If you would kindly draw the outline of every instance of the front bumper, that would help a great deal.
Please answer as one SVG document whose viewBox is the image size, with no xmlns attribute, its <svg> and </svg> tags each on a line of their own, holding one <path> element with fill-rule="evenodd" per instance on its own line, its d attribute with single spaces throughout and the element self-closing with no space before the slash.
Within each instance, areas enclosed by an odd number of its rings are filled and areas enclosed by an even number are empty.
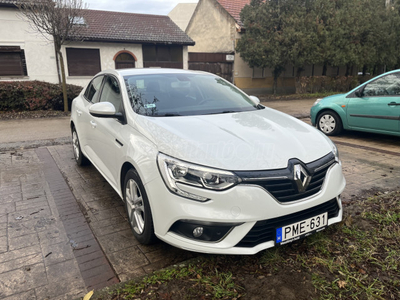
<svg viewBox="0 0 400 300">
<path fill-rule="evenodd" d="M 160 176 L 145 185 L 152 211 L 155 233 L 163 241 L 180 248 L 196 252 L 222 254 L 254 254 L 262 250 L 275 246 L 274 240 L 265 241 L 250 247 L 241 247 L 237 246 L 255 225 L 259 221 L 273 219 L 290 215 L 307 210 L 335 199 L 339 208 L 337 215 L 328 219 L 328 225 L 342 221 L 342 207 L 339 195 L 344 190 L 345 182 L 340 164 L 334 164 L 327 173 L 322 187 L 319 193 L 303 200 L 290 203 L 280 203 L 265 190 L 257 186 L 241 184 L 225 191 L 217 192 L 186 186 L 181 187 L 189 192 L 207 197 L 212 200 L 203 203 L 183 198 L 171 193 L 166 187 Z M 195 221 L 216 224 L 237 224 L 221 240 L 214 242 L 199 241 L 194 238 L 189 238 L 171 231 L 172 224 L 182 220 Z"/>
<path fill-rule="evenodd" d="M 311 107 L 310 112 L 310 117 L 312 126 L 316 126 L 316 120 L 317 114 L 320 109 L 319 109 L 318 105 L 315 105 Z"/>
</svg>

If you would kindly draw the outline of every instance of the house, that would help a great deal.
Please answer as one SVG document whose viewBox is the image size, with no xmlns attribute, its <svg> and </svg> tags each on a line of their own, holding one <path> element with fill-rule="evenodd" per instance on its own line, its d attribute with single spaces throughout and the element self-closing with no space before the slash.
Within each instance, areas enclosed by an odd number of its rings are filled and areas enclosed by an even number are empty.
<svg viewBox="0 0 400 300">
<path fill-rule="evenodd" d="M 103 70 L 117 68 L 134 68 L 153 67 L 188 68 L 188 46 L 196 44 L 167 16 L 151 15 L 93 10 L 85 10 L 82 19 L 78 20 L 76 26 L 82 26 L 79 36 L 75 37 L 80 41 L 72 41 L 62 47 L 62 51 L 66 68 L 67 83 L 84 86 L 93 75 Z M 41 80 L 55 83 L 59 82 L 57 70 L 56 55 L 51 37 L 44 37 L 31 27 L 29 23 L 21 14 L 15 5 L 19 0 L 0 0 L 0 81 L 21 80 Z"/>
<path fill-rule="evenodd" d="M 273 89 L 273 76 L 271 69 L 250 68 L 247 63 L 242 60 L 239 53 L 235 51 L 236 43 L 241 37 L 245 30 L 244 26 L 240 19 L 240 13 L 244 6 L 250 4 L 250 0 L 199 0 L 198 4 L 188 25 L 186 31 L 190 38 L 194 40 L 196 44 L 189 47 L 189 69 L 208 71 L 217 74 L 234 83 L 235 85 L 249 93 L 270 93 Z M 278 83 L 278 92 L 292 93 L 295 92 L 295 68 L 289 64 L 279 78 Z M 322 75 L 323 66 L 306 66 L 302 75 L 307 76 L 318 75 Z M 328 67 L 327 74 L 328 76 L 344 75 L 346 71 L 345 67 L 339 68 Z M 173 14 L 171 17 L 174 20 Z"/>
</svg>

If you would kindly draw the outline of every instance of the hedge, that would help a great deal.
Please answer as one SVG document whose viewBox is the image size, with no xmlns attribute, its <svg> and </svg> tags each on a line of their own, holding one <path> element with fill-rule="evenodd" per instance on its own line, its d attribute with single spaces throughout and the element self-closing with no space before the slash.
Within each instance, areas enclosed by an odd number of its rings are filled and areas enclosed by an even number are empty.
<svg viewBox="0 0 400 300">
<path fill-rule="evenodd" d="M 18 111 L 51 110 L 64 110 L 62 89 L 60 85 L 39 81 L 15 81 L 13 82 L 0 82 L 0 111 Z M 67 85 L 68 105 L 70 110 L 72 101 L 81 91 L 83 87 L 72 85 Z"/>
<path fill-rule="evenodd" d="M 304 76 L 296 79 L 296 94 L 313 93 L 336 92 L 347 92 L 368 80 L 372 78 L 371 76 L 340 76 L 334 77 L 322 76 L 318 76 L 308 77 Z"/>
</svg>

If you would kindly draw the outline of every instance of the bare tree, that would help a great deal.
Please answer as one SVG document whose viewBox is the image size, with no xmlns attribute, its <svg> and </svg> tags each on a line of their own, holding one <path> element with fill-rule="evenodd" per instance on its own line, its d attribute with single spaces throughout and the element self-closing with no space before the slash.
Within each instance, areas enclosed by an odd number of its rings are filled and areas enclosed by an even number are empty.
<svg viewBox="0 0 400 300">
<path fill-rule="evenodd" d="M 64 111 L 68 111 L 68 103 L 66 86 L 65 67 L 61 47 L 65 44 L 72 40 L 76 40 L 82 28 L 82 18 L 84 18 L 84 10 L 86 7 L 82 0 L 21 0 L 17 5 L 23 15 L 27 18 L 31 25 L 31 27 L 41 33 L 45 38 L 54 43 L 55 50 L 61 71 L 57 68 L 62 78 L 62 87 L 64 102 Z"/>
</svg>

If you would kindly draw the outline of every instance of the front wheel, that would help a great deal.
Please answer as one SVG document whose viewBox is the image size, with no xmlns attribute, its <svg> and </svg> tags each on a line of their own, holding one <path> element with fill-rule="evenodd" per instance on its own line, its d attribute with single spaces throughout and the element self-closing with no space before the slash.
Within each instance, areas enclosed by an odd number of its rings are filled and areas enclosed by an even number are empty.
<svg viewBox="0 0 400 300">
<path fill-rule="evenodd" d="M 326 111 L 321 113 L 318 117 L 317 122 L 317 128 L 327 135 L 330 136 L 338 135 L 342 130 L 343 129 L 342 124 L 342 122 L 338 114 L 332 111 Z"/>
<path fill-rule="evenodd" d="M 86 165 L 88 162 L 88 160 L 84 155 L 81 150 L 79 139 L 75 128 L 73 128 L 72 131 L 72 140 L 74 157 L 77 164 L 80 166 Z"/>
<path fill-rule="evenodd" d="M 136 239 L 142 244 L 151 244 L 156 241 L 156 237 L 154 233 L 154 229 L 151 210 L 145 189 L 138 174 L 134 169 L 130 169 L 125 176 L 124 185 L 124 196 L 125 206 L 131 228 Z"/>
</svg>

